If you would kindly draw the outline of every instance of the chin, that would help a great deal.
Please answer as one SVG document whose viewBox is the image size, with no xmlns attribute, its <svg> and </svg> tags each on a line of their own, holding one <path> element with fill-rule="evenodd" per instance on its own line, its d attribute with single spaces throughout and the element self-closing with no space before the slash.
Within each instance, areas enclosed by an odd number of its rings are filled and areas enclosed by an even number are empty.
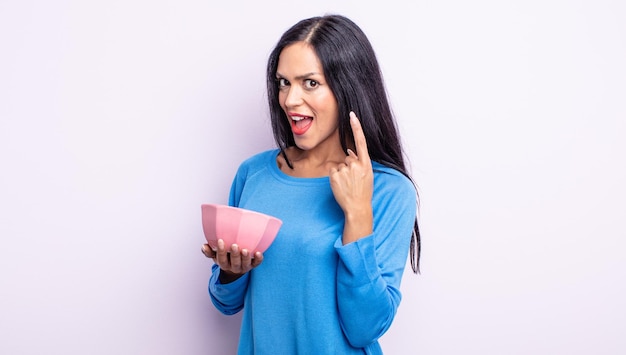
<svg viewBox="0 0 626 355">
<path fill-rule="evenodd" d="M 294 147 L 300 150 L 307 151 L 305 150 L 309 150 L 314 147 L 312 147 L 304 141 L 301 139 L 295 138 L 294 136 L 294 143 L 295 143 Z"/>
<path fill-rule="evenodd" d="M 312 148 L 306 145 L 300 144 L 298 144 L 297 141 L 294 147 L 299 150 L 304 151 L 310 150 Z"/>
</svg>

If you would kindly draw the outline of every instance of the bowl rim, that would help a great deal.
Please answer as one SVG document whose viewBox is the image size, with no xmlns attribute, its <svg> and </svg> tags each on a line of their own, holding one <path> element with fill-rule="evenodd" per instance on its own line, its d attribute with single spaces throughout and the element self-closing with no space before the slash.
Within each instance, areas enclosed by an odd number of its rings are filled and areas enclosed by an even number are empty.
<svg viewBox="0 0 626 355">
<path fill-rule="evenodd" d="M 201 209 L 204 210 L 204 207 L 209 207 L 224 208 L 238 210 L 242 212 L 243 213 L 249 213 L 256 214 L 258 215 L 267 217 L 271 219 L 275 219 L 280 221 L 282 224 L 282 220 L 279 218 L 265 213 L 249 209 L 240 207 L 232 206 L 224 204 L 208 203 L 205 203 L 201 204 Z"/>
</svg>

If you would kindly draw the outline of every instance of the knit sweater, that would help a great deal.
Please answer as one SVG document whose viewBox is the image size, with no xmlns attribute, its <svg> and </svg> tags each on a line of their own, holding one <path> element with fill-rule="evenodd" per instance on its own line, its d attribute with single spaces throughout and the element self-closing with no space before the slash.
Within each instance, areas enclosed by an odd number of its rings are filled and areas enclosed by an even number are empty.
<svg viewBox="0 0 626 355">
<path fill-rule="evenodd" d="M 209 293 L 214 306 L 224 314 L 235 314 L 243 309 L 238 354 L 383 354 L 378 340 L 390 327 L 401 299 L 400 282 L 406 263 L 416 211 L 416 191 L 410 180 L 394 169 L 372 162 L 374 173 L 374 187 L 372 203 L 374 217 L 373 234 L 343 246 L 342 239 L 344 213 L 334 198 L 328 177 L 310 178 L 296 178 L 285 174 L 278 168 L 276 160 L 279 150 L 271 150 L 253 156 L 240 165 L 232 185 L 229 200 L 230 205 L 265 213 L 281 219 L 283 224 L 274 242 L 264 254 L 264 260 L 259 266 L 232 283 L 221 284 L 218 279 L 219 267 L 214 264 L 209 284 Z"/>
</svg>

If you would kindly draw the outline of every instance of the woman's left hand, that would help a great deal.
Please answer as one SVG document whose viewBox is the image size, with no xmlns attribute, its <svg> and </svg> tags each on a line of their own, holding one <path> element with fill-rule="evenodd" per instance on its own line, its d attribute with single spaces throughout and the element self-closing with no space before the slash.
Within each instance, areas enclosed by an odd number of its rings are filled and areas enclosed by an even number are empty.
<svg viewBox="0 0 626 355">
<path fill-rule="evenodd" d="M 329 175 L 331 188 L 337 202 L 344 212 L 345 218 L 343 241 L 346 244 L 371 234 L 373 230 L 372 198 L 373 194 L 373 175 L 372 166 L 367 147 L 367 143 L 360 122 L 354 113 L 350 111 L 350 121 L 355 142 L 356 154 L 349 149 L 345 161 L 330 169 Z"/>
</svg>

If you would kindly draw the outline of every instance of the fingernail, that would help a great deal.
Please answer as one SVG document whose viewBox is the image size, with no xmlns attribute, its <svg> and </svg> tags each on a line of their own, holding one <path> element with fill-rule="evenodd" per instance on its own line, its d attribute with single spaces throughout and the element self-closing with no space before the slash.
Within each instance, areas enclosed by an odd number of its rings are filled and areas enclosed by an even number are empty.
<svg viewBox="0 0 626 355">
<path fill-rule="evenodd" d="M 246 249 L 242 249 L 241 254 L 244 256 L 248 256 L 248 250 Z"/>
<path fill-rule="evenodd" d="M 351 149 L 347 149 L 348 156 L 349 155 L 355 154 L 354 153 Z"/>
<path fill-rule="evenodd" d="M 231 248 L 232 252 L 233 252 L 237 253 L 238 251 L 238 245 L 236 244 L 232 244 Z"/>
<path fill-rule="evenodd" d="M 224 241 L 222 239 L 218 239 L 217 244 L 218 244 L 218 248 L 222 249 L 223 247 L 224 249 Z"/>
</svg>

